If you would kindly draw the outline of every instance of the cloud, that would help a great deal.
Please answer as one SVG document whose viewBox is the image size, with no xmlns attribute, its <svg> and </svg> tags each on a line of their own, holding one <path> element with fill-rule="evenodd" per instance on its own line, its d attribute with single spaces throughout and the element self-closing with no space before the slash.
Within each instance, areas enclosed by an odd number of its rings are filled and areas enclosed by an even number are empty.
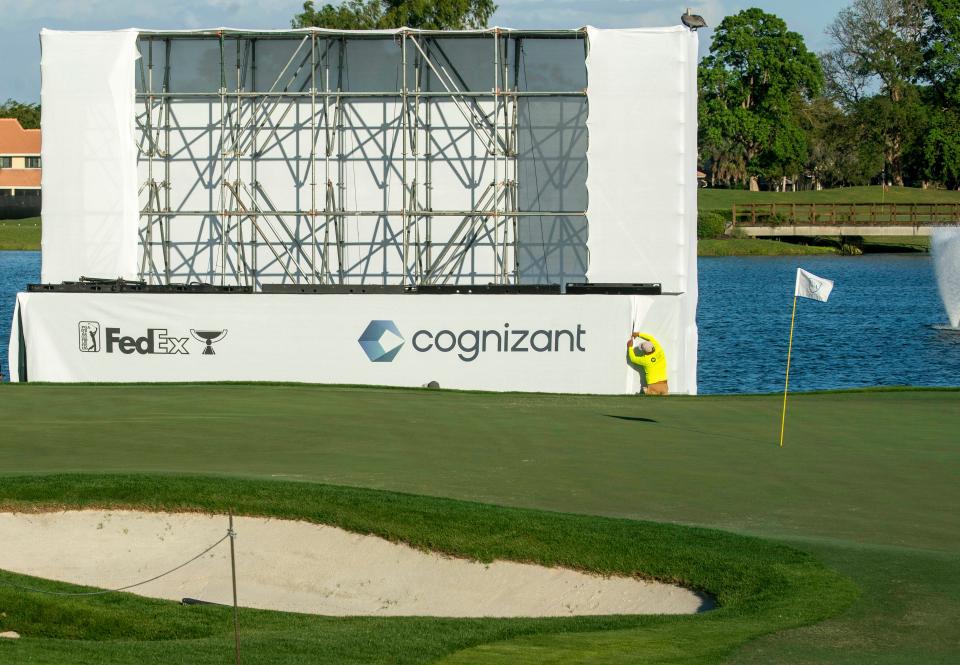
<svg viewBox="0 0 960 665">
<path fill-rule="evenodd" d="M 578 27 L 589 24 L 599 27 L 643 27 L 673 25 L 678 24 L 683 7 L 674 0 L 561 0 L 557 1 L 537 0 L 501 0 L 494 16 L 495 21 L 509 27 L 531 28 L 535 27 L 556 28 Z M 704 16 L 708 23 L 718 22 L 724 14 L 723 3 L 719 0 L 708 0 L 688 3 L 693 12 Z"/>
<path fill-rule="evenodd" d="M 163 26 L 173 29 L 186 27 L 188 22 L 199 19 L 206 26 L 217 26 L 233 20 L 248 20 L 250 26 L 263 27 L 289 24 L 290 19 L 299 9 L 300 3 L 289 0 L 259 0 L 255 2 L 243 2 L 239 0 L 168 0 L 160 1 L 86 0 L 81 2 L 74 0 L 19 0 L 5 5 L 3 11 L 4 22 L 31 23 L 42 21 L 58 24 L 89 25 L 91 29 L 138 27 L 146 22 L 153 23 L 160 21 Z"/>
</svg>

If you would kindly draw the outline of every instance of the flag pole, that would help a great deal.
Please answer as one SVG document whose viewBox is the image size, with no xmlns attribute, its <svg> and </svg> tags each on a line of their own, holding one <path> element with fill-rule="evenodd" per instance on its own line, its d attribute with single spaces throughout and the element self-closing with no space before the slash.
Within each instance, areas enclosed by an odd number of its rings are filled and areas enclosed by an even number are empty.
<svg viewBox="0 0 960 665">
<path fill-rule="evenodd" d="M 785 418 L 789 380 L 789 376 L 794 328 L 797 300 L 796 293 L 793 300 L 793 307 L 792 311 L 790 331 L 786 372 L 784 393 L 779 446 L 783 447 L 785 423 Z"/>
</svg>

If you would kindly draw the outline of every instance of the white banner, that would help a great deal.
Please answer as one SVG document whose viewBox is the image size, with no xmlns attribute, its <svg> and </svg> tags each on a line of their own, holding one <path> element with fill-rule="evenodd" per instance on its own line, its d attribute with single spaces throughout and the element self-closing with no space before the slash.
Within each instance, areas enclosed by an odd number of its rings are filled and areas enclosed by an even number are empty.
<svg viewBox="0 0 960 665">
<path fill-rule="evenodd" d="M 696 257 L 697 173 L 697 34 L 680 25 L 672 28 L 632 29 L 599 29 L 588 26 L 589 50 L 587 61 L 589 113 L 587 123 L 590 144 L 587 150 L 589 206 L 587 210 L 589 261 L 587 276 L 590 282 L 660 282 L 665 292 L 697 292 Z"/>
<path fill-rule="evenodd" d="M 136 110 L 134 84 L 137 31 L 131 30 L 100 32 L 63 32 L 44 29 L 41 33 L 41 101 L 44 108 L 42 126 L 42 280 L 48 283 L 77 280 L 80 276 L 136 279 L 137 272 L 139 208 L 137 196 L 138 184 L 136 168 L 138 148 L 134 128 Z"/>
<path fill-rule="evenodd" d="M 692 322 L 685 321 L 685 296 L 403 295 L 125 294 L 19 293 L 9 351 L 11 380 L 66 382 L 279 381 L 342 384 L 420 386 L 436 380 L 442 388 L 579 393 L 618 394 L 638 392 L 642 381 L 626 356 L 626 344 L 633 330 L 654 335 L 666 349 L 671 393 L 696 392 L 696 346 L 689 344 Z M 25 353 L 21 354 L 20 329 Z"/>
</svg>

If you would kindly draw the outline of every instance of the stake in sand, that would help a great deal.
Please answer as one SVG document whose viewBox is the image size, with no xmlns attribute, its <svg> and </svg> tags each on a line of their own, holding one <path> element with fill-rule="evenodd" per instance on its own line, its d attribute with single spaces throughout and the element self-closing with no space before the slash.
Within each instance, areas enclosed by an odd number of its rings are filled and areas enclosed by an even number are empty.
<svg viewBox="0 0 960 665">
<path fill-rule="evenodd" d="M 798 297 L 806 298 L 826 303 L 835 283 L 831 280 L 819 277 L 798 267 L 797 270 L 789 339 L 783 404 L 779 445 L 783 447 L 788 390 L 790 365 L 797 304 Z"/>
</svg>

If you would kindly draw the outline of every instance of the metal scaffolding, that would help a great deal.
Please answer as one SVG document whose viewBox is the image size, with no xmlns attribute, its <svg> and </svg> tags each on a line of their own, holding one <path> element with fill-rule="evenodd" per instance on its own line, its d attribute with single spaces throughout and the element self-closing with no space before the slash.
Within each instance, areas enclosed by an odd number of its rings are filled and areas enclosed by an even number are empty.
<svg viewBox="0 0 960 665">
<path fill-rule="evenodd" d="M 183 265 L 196 258 L 178 250 L 176 225 L 188 220 L 208 224 L 210 232 L 195 243 L 206 250 L 210 268 L 204 273 L 221 285 L 261 286 L 272 281 L 299 284 L 343 284 L 350 281 L 351 266 L 370 257 L 349 258 L 346 219 L 382 219 L 385 252 L 399 253 L 399 270 L 382 269 L 381 281 L 409 286 L 446 284 L 468 271 L 487 282 L 518 285 L 523 277 L 519 255 L 525 218 L 584 217 L 585 210 L 520 209 L 520 113 L 530 98 L 585 98 L 586 90 L 529 90 L 520 86 L 525 41 L 578 39 L 585 54 L 587 37 L 583 31 L 507 31 L 495 29 L 454 33 L 406 30 L 366 33 L 321 30 L 255 31 L 143 32 L 139 38 L 138 113 L 141 213 L 141 278 L 155 285 L 182 279 Z M 388 180 L 399 179 L 399 207 L 390 204 L 387 184 L 383 206 L 358 206 L 348 187 L 348 136 L 360 121 L 350 104 L 367 100 L 397 107 L 383 125 L 399 132 L 399 157 L 392 145 L 382 148 Z M 468 157 L 482 177 L 469 208 L 435 208 L 436 133 L 446 119 L 437 115 L 452 109 L 478 151 Z M 399 68 L 396 90 L 356 90 L 345 81 L 351 64 L 347 46 L 354 40 L 378 40 L 396 47 L 395 60 L 384 62 L 383 68 Z M 294 208 L 274 202 L 290 199 L 262 182 L 266 146 L 281 147 L 291 132 L 309 135 L 309 150 L 299 147 L 295 158 L 306 162 Z M 177 153 L 191 154 L 195 143 L 174 117 L 176 104 L 204 103 L 209 111 L 209 164 L 188 178 L 172 173 Z M 216 86 L 172 86 L 181 64 L 170 61 L 179 41 L 198 41 L 216 50 Z M 489 42 L 490 76 L 484 87 L 472 82 L 447 51 L 452 39 Z M 274 76 L 258 75 L 258 50 L 265 42 L 289 44 L 289 58 Z M 209 205 L 196 207 L 174 204 L 171 191 L 201 188 L 209 189 Z M 466 269 L 480 245 L 489 249 L 481 255 L 491 262 L 481 269 Z M 183 65 L 211 70 L 211 61 Z M 275 268 L 271 277 L 262 262 L 264 258 Z"/>
</svg>

